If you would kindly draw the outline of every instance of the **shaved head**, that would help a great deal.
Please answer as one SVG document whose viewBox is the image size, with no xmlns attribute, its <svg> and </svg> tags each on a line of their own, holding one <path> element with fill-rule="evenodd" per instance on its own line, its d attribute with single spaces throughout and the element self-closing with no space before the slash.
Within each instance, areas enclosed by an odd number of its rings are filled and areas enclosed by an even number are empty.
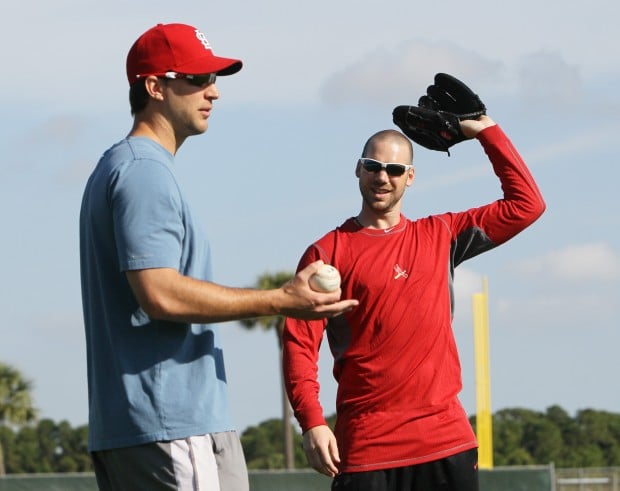
<svg viewBox="0 0 620 491">
<path fill-rule="evenodd" d="M 383 130 L 374 134 L 368 139 L 363 148 L 362 157 L 366 157 L 370 154 L 373 153 L 376 147 L 381 144 L 396 144 L 407 148 L 408 161 L 401 163 L 408 164 L 412 164 L 413 158 L 413 148 L 409 139 L 402 133 L 398 131 L 390 129 L 391 130 Z"/>
</svg>

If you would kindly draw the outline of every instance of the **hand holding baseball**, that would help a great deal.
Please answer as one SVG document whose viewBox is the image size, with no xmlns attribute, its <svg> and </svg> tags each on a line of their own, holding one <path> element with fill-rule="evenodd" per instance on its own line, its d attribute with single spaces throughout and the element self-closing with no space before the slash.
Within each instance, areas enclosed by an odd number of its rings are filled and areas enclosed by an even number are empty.
<svg viewBox="0 0 620 491">
<path fill-rule="evenodd" d="M 320 267 L 318 271 L 309 278 L 309 285 L 314 291 L 327 293 L 335 291 L 340 288 L 341 278 L 338 270 L 333 265 L 325 264 Z"/>
</svg>

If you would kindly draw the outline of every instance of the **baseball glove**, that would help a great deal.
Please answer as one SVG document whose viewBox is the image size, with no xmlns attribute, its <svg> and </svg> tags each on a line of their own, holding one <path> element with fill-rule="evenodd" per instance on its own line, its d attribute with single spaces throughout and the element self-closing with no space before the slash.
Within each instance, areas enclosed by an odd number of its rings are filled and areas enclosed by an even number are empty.
<svg viewBox="0 0 620 491">
<path fill-rule="evenodd" d="M 428 149 L 449 152 L 450 147 L 467 139 L 460 129 L 460 121 L 468 119 L 476 119 L 486 113 L 486 108 L 478 96 L 464 83 L 452 76 L 444 73 L 437 73 L 434 79 L 434 85 L 427 87 L 427 94 L 419 98 L 418 106 L 397 106 L 393 112 L 393 121 L 405 134 L 415 142 Z"/>
<path fill-rule="evenodd" d="M 427 94 L 419 98 L 418 106 L 439 111 L 449 112 L 458 116 L 459 120 L 473 119 L 477 119 L 482 115 L 486 114 L 486 107 L 477 94 L 476 94 L 465 84 L 458 79 L 450 75 L 443 73 L 437 73 L 434 78 L 434 84 L 427 87 Z"/>
</svg>

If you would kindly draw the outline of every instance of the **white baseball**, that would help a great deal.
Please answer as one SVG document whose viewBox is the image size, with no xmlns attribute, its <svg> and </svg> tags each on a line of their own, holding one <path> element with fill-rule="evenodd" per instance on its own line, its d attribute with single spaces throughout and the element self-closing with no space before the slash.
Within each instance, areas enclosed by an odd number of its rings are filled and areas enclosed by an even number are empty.
<svg viewBox="0 0 620 491">
<path fill-rule="evenodd" d="M 339 272 L 336 268 L 327 264 L 323 264 L 317 272 L 310 277 L 309 282 L 311 288 L 316 291 L 326 293 L 335 291 L 340 287 L 341 279 Z"/>
</svg>

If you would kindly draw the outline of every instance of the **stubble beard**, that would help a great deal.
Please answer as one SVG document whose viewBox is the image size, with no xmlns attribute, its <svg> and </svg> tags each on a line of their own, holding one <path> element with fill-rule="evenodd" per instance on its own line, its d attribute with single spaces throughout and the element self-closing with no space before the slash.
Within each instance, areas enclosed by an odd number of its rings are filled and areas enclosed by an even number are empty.
<svg viewBox="0 0 620 491">
<path fill-rule="evenodd" d="M 372 196 L 372 192 L 362 192 L 362 197 L 365 204 L 367 208 L 378 214 L 384 214 L 392 210 L 399 203 L 400 198 L 391 194 L 388 200 L 378 200 Z"/>
</svg>

